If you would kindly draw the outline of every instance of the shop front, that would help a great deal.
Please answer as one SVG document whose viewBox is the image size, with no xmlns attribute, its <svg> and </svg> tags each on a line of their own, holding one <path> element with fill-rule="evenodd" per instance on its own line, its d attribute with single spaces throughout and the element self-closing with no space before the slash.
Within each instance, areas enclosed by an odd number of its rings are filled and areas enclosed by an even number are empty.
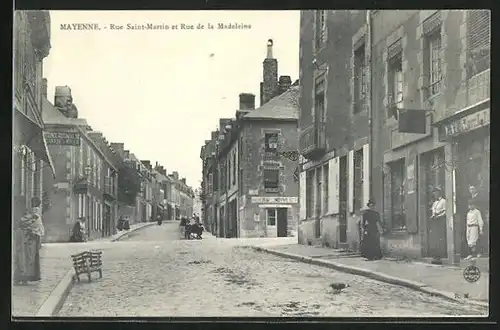
<svg viewBox="0 0 500 330">
<path fill-rule="evenodd" d="M 447 119 L 437 123 L 440 140 L 450 143 L 452 147 L 452 162 L 446 165 L 453 173 L 453 207 L 455 230 L 455 254 L 464 257 L 469 254 L 466 238 L 466 217 L 468 209 L 468 200 L 472 198 L 471 185 L 481 197 L 480 209 L 484 223 L 484 233 L 478 243 L 479 252 L 485 255 L 489 254 L 489 184 L 490 166 L 490 113 L 489 100 L 480 104 L 462 111 Z"/>
</svg>

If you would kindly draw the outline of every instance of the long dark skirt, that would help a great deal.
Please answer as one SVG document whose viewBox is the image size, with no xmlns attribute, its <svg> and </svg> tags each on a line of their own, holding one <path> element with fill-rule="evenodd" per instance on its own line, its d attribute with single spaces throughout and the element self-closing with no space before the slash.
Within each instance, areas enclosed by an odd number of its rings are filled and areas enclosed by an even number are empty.
<svg viewBox="0 0 500 330">
<path fill-rule="evenodd" d="M 22 230 L 18 229 L 15 232 L 15 247 L 14 256 L 15 260 L 14 281 L 18 282 L 37 281 L 41 280 L 40 257 L 39 253 L 40 243 L 40 237 L 36 236 L 26 235 Z"/>
<path fill-rule="evenodd" d="M 429 256 L 435 258 L 446 258 L 447 256 L 446 218 L 447 216 L 442 216 L 435 219 L 430 219 L 428 225 L 429 223 Z"/>
<path fill-rule="evenodd" d="M 382 254 L 380 242 L 380 236 L 378 230 L 371 230 L 363 235 L 360 247 L 361 256 L 370 260 L 377 260 L 382 258 Z"/>
</svg>

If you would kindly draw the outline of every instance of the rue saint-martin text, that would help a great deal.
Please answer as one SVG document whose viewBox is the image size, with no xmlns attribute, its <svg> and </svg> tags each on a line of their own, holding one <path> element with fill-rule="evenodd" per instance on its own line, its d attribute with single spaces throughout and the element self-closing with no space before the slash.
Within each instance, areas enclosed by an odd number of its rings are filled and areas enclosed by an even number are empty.
<svg viewBox="0 0 500 330">
<path fill-rule="evenodd" d="M 149 23 L 137 24 L 133 23 L 121 24 L 115 24 L 111 23 L 106 25 L 95 23 L 68 23 L 64 24 L 60 24 L 60 30 L 77 31 L 87 30 L 91 31 L 96 30 L 111 30 L 115 31 L 126 30 L 200 30 L 247 30 L 252 28 L 250 24 L 238 23 L 205 23 L 187 24 L 183 23 L 175 24 L 163 24 L 165 23 L 157 24 Z"/>
</svg>

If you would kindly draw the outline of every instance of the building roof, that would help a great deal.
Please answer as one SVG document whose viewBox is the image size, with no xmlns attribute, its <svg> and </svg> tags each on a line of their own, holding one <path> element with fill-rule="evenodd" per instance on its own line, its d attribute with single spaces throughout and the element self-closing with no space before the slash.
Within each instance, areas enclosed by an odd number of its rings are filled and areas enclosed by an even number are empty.
<svg viewBox="0 0 500 330">
<path fill-rule="evenodd" d="M 257 109 L 251 111 L 242 118 L 246 120 L 248 119 L 291 120 L 297 120 L 299 113 L 299 94 L 300 90 L 299 86 L 291 86 L 287 91 L 275 97 Z"/>
<path fill-rule="evenodd" d="M 43 98 L 42 105 L 42 117 L 44 124 L 62 125 L 89 126 L 86 120 L 82 118 L 69 118 L 65 116 L 57 109 L 55 107 L 52 103 L 45 98 Z"/>
</svg>

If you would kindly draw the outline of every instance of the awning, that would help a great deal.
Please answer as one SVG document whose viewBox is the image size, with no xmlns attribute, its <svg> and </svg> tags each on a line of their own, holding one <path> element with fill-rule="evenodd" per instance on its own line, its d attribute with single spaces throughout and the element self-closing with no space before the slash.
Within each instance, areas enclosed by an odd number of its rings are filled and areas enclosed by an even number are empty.
<svg viewBox="0 0 500 330">
<path fill-rule="evenodd" d="M 55 167 L 51 158 L 43 132 L 43 128 L 42 127 L 20 111 L 14 109 L 14 120 L 19 122 L 20 126 L 20 131 L 14 133 L 15 135 L 19 135 L 21 139 L 20 143 L 26 144 L 35 154 L 37 157 L 45 162 L 50 166 L 52 173 L 55 179 Z"/>
</svg>

